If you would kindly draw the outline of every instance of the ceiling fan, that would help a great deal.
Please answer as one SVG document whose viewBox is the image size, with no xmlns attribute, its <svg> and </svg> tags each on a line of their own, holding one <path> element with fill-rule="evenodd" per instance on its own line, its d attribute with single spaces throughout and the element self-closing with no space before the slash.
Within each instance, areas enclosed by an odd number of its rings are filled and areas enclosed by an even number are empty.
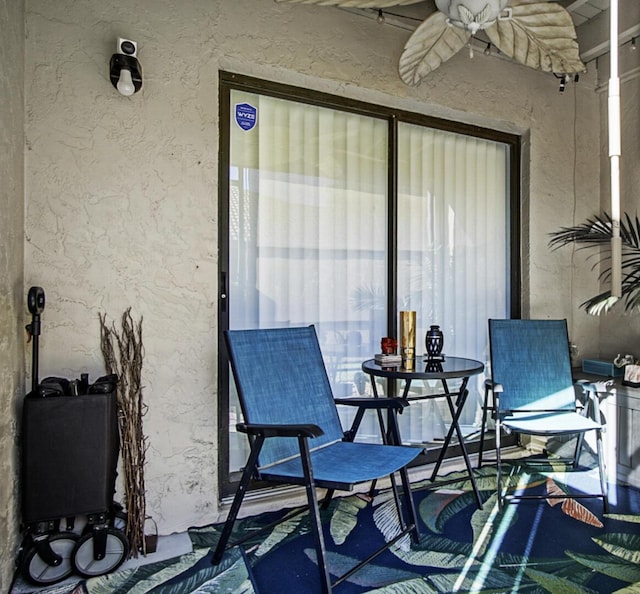
<svg viewBox="0 0 640 594">
<path fill-rule="evenodd" d="M 529 67 L 563 76 L 583 72 L 586 68 L 579 56 L 577 39 L 574 24 L 567 10 L 557 3 L 544 0 L 435 0 L 436 10 L 416 29 L 407 42 L 399 62 L 399 75 L 407 85 L 416 86 L 430 73 L 465 47 L 479 31 L 483 31 L 490 43 L 506 56 Z M 358 8 L 383 8 L 416 4 L 423 0 L 275 0 L 279 2 Z"/>
</svg>

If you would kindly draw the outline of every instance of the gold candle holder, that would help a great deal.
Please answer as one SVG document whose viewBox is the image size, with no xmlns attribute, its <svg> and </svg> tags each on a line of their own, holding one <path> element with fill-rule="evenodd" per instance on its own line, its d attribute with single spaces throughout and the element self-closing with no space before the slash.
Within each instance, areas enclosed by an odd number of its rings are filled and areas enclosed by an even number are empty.
<svg viewBox="0 0 640 594">
<path fill-rule="evenodd" d="M 405 369 L 413 369 L 415 357 L 416 335 L 416 311 L 399 311 L 400 323 L 400 351 L 402 358 L 402 364 Z"/>
</svg>

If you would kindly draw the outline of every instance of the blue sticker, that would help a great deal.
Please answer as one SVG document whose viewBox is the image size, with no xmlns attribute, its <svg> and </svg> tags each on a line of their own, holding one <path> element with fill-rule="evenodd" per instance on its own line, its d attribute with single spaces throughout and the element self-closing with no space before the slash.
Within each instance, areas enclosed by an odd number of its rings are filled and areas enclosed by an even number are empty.
<svg viewBox="0 0 640 594">
<path fill-rule="evenodd" d="M 248 131 L 255 127 L 257 120 L 257 108 L 247 103 L 235 104 L 235 115 L 236 121 L 239 127 L 246 131 Z"/>
</svg>

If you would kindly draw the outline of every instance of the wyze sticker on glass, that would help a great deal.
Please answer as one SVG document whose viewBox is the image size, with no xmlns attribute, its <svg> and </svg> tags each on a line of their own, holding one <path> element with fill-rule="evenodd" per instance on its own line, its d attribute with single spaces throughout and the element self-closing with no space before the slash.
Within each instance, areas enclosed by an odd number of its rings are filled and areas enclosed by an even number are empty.
<svg viewBox="0 0 640 594">
<path fill-rule="evenodd" d="M 249 131 L 254 128 L 257 122 L 257 108 L 247 103 L 240 103 L 235 105 L 235 116 L 236 122 L 240 128 L 246 131 Z"/>
</svg>

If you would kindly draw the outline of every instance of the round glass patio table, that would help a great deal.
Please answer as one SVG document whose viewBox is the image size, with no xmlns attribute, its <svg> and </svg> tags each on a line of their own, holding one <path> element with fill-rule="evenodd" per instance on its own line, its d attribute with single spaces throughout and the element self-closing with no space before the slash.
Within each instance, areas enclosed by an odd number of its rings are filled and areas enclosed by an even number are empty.
<svg viewBox="0 0 640 594">
<path fill-rule="evenodd" d="M 377 388 L 375 378 L 380 377 L 404 381 L 404 388 L 400 398 L 410 401 L 439 398 L 445 398 L 452 418 L 452 420 L 430 479 L 434 482 L 455 431 L 459 443 L 478 506 L 482 509 L 482 504 L 463 436 L 459 423 L 459 419 L 468 395 L 467 383 L 470 377 L 482 373 L 484 369 L 484 363 L 472 359 L 449 356 L 445 356 L 443 360 L 415 359 L 412 369 L 406 369 L 400 366 L 384 366 L 376 363 L 374 358 L 362 362 L 362 371 L 370 376 L 374 395 L 378 397 Z M 442 392 L 431 394 L 408 396 L 412 380 L 440 380 L 442 387 Z M 450 391 L 447 381 L 452 379 L 460 380 L 460 385 L 456 391 Z"/>
</svg>

